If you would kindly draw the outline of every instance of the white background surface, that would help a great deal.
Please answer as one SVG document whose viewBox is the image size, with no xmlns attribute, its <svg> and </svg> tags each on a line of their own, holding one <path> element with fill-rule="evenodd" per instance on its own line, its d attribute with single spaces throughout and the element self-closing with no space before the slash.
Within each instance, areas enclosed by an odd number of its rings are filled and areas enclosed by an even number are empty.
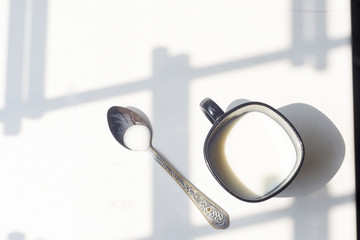
<svg viewBox="0 0 360 240">
<path fill-rule="evenodd" d="M 354 163 L 350 36 L 350 9 L 348 1 L 323 0 L 231 1 L 137 1 L 121 0 L 90 1 L 2 0 L 0 6 L 0 240 L 41 240 L 192 239 L 314 239 L 319 240 L 356 239 L 354 188 Z M 224 110 L 239 99 L 262 101 L 282 111 L 297 127 L 305 143 L 306 155 L 304 167 L 295 182 L 280 196 L 261 203 L 245 203 L 229 195 L 216 181 L 206 167 L 202 152 L 203 142 L 211 125 L 199 109 L 199 103 L 205 96 L 214 99 Z M 147 114 L 152 121 L 154 132 L 153 145 L 188 179 L 229 213 L 232 223 L 226 231 L 213 230 L 175 182 L 145 153 L 131 152 L 121 147 L 111 135 L 106 122 L 106 110 L 113 105 L 137 107 Z"/>
</svg>

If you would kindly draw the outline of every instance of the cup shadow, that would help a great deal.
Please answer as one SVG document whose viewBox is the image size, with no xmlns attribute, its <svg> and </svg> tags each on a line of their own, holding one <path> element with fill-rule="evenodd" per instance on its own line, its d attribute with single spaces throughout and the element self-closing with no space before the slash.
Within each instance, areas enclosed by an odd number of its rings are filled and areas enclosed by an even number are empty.
<svg viewBox="0 0 360 240">
<path fill-rule="evenodd" d="M 276 197 L 291 197 L 308 195 L 324 187 L 335 175 L 341 166 L 343 162 L 346 150 L 344 141 L 341 134 L 335 125 L 327 116 L 317 109 L 309 105 L 301 103 L 295 103 L 279 108 L 278 111 L 282 113 L 294 126 L 303 140 L 305 151 L 305 156 L 303 165 L 298 174 L 290 185 L 280 193 Z"/>
<path fill-rule="evenodd" d="M 250 100 L 246 99 L 237 99 L 235 100 L 229 104 L 227 108 L 226 107 L 226 112 L 232 109 L 233 108 L 234 108 L 247 102 L 250 102 Z"/>
</svg>

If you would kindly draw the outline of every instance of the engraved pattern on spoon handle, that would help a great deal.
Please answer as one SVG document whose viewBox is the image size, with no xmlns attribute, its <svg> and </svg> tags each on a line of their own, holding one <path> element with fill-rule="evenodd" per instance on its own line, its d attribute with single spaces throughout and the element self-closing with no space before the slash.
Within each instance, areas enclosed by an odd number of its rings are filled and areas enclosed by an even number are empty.
<svg viewBox="0 0 360 240">
<path fill-rule="evenodd" d="M 210 224 L 213 227 L 217 229 L 226 229 L 229 225 L 229 216 L 226 211 L 225 211 L 209 198 L 188 181 L 179 173 L 172 167 L 161 157 L 157 153 L 153 148 L 150 148 L 151 153 L 155 159 L 168 173 L 180 186 L 183 190 L 190 198 Z"/>
</svg>

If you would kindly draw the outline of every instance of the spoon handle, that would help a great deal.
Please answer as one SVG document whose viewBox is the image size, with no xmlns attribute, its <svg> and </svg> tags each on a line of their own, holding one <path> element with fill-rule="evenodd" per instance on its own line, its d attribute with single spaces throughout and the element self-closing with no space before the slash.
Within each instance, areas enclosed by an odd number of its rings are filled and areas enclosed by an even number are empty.
<svg viewBox="0 0 360 240">
<path fill-rule="evenodd" d="M 151 153 L 155 159 L 168 173 L 179 185 L 183 190 L 189 197 L 197 207 L 209 223 L 216 229 L 226 229 L 229 225 L 229 217 L 227 213 L 220 207 L 214 202 L 204 194 L 188 181 L 178 172 L 164 159 L 152 148 L 150 148 Z"/>
</svg>

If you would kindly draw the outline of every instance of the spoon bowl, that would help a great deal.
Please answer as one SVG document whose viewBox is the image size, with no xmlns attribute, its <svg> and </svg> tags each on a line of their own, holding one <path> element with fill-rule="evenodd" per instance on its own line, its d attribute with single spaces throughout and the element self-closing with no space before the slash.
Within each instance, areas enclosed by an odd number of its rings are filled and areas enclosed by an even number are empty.
<svg viewBox="0 0 360 240">
<path fill-rule="evenodd" d="M 142 116 L 133 108 L 127 108 L 114 106 L 109 109 L 107 115 L 108 124 L 111 132 L 115 139 L 124 147 L 128 149 L 137 151 L 142 150 L 149 150 L 154 158 L 168 173 L 179 185 L 197 207 L 209 223 L 212 226 L 217 229 L 226 229 L 229 225 L 229 216 L 225 211 L 193 185 L 187 180 L 177 171 L 162 157 L 156 151 L 151 145 L 152 135 L 152 130 L 151 125 L 146 116 Z M 139 136 L 141 142 L 139 145 L 136 136 Z"/>
<path fill-rule="evenodd" d="M 133 150 L 125 143 L 124 138 L 126 132 L 130 127 L 134 126 L 142 126 L 146 127 L 149 131 L 149 137 L 150 137 L 149 141 L 151 142 L 152 134 L 152 129 L 150 123 L 137 113 L 134 111 L 127 108 L 114 106 L 109 109 L 107 114 L 107 118 L 110 130 L 115 139 L 124 147 L 130 150 Z"/>
</svg>

